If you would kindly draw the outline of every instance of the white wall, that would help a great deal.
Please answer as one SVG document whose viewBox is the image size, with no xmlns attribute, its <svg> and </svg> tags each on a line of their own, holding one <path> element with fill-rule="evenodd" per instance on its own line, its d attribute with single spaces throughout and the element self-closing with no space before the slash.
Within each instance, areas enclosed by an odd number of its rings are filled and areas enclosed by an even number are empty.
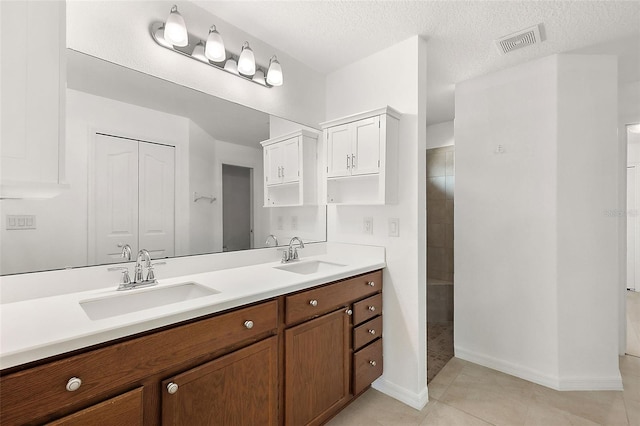
<svg viewBox="0 0 640 426">
<path fill-rule="evenodd" d="M 283 68 L 285 82 L 283 86 L 269 89 L 207 66 L 158 46 L 152 38 L 149 29 L 152 22 L 165 22 L 173 2 L 156 1 L 81 1 L 73 0 L 67 2 L 67 47 L 152 75 L 271 114 L 313 126 L 324 120 L 324 76 L 307 67 L 291 57 L 251 36 L 251 28 L 239 29 L 212 15 L 190 2 L 181 2 L 178 9 L 186 21 L 189 32 L 205 39 L 210 26 L 214 23 L 224 39 L 226 48 L 237 55 L 243 42 L 247 39 L 254 51 L 257 63 L 266 67 L 271 56 L 276 53 Z"/>
<path fill-rule="evenodd" d="M 457 356 L 558 389 L 613 389 L 621 386 L 617 362 L 618 264 L 616 222 L 603 213 L 617 205 L 617 148 L 614 130 L 616 117 L 616 61 L 610 57 L 555 55 L 457 84 L 455 135 L 456 142 L 455 267 L 455 347 Z M 504 153 L 496 153 L 497 144 L 503 145 Z"/>
<path fill-rule="evenodd" d="M 439 148 L 454 145 L 454 120 L 431 125 L 426 128 L 426 139 L 427 149 Z"/>
<path fill-rule="evenodd" d="M 332 119 L 389 105 L 403 114 L 400 124 L 398 179 L 402 183 L 398 189 L 398 204 L 385 206 L 329 206 L 327 211 L 328 241 L 345 242 L 386 246 L 387 268 L 384 274 L 384 376 L 374 383 L 374 387 L 416 408 L 420 408 L 427 402 L 426 381 L 426 201 L 425 197 L 426 103 L 426 41 L 416 36 L 327 75 L 326 119 Z M 387 226 L 389 218 L 399 218 L 400 238 L 389 238 Z M 373 217 L 373 235 L 362 234 L 364 216 Z"/>
<path fill-rule="evenodd" d="M 222 235 L 221 228 L 216 228 L 216 213 L 220 213 L 216 205 L 220 203 L 220 194 L 215 192 L 215 181 L 214 170 L 212 166 L 215 162 L 215 139 L 194 123 L 189 121 L 189 139 L 190 143 L 189 158 L 189 192 L 191 200 L 189 223 L 191 253 L 195 254 L 210 253 L 221 250 L 222 244 Z M 195 191 L 200 195 L 217 197 L 217 201 L 211 203 L 207 200 L 200 200 L 194 203 L 192 198 Z"/>
</svg>

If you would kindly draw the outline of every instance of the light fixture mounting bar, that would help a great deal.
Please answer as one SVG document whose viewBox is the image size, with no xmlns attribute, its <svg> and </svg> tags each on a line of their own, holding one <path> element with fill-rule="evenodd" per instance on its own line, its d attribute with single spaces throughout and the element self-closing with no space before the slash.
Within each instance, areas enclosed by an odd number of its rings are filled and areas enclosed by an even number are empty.
<svg viewBox="0 0 640 426">
<path fill-rule="evenodd" d="M 164 25 L 164 22 L 156 22 L 150 25 L 150 33 L 153 40 L 160 46 L 174 52 L 178 53 L 203 64 L 208 65 L 218 70 L 223 71 L 229 74 L 258 85 L 262 87 L 270 88 L 274 87 L 266 83 L 262 84 L 254 80 L 250 77 L 245 76 L 239 73 L 237 74 L 224 68 L 224 63 L 219 64 L 209 61 L 205 62 L 192 56 L 193 51 L 195 47 L 199 42 L 204 42 L 199 38 L 189 33 L 188 34 L 188 44 L 184 47 L 173 46 L 162 37 Z M 268 67 L 264 67 L 256 64 L 256 72 L 261 69 L 265 76 L 267 75 Z M 230 58 L 234 57 L 238 59 L 239 55 L 233 54 L 233 53 L 227 56 Z"/>
</svg>

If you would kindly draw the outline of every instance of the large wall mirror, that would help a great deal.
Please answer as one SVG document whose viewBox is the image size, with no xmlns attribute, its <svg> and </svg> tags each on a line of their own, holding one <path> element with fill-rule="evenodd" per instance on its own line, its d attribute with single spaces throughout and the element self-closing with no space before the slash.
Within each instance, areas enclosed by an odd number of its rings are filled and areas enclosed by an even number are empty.
<svg viewBox="0 0 640 426">
<path fill-rule="evenodd" d="M 67 70 L 65 147 L 65 179 L 70 188 L 57 197 L 46 200 L 2 200 L 3 216 L 31 218 L 35 229 L 2 230 L 2 253 L 0 270 L 3 275 L 122 262 L 122 249 L 129 244 L 134 255 L 139 250 L 146 247 L 154 258 L 160 258 L 261 248 L 287 244 L 294 235 L 307 242 L 326 241 L 326 207 L 321 205 L 299 207 L 263 208 L 263 160 L 260 142 L 304 126 L 236 104 L 72 50 L 67 50 Z"/>
</svg>

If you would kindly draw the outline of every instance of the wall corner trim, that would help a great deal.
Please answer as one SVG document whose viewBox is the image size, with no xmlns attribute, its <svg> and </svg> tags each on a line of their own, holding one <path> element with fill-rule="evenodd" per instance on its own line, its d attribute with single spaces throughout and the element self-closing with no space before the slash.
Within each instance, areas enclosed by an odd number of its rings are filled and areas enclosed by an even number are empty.
<svg viewBox="0 0 640 426">
<path fill-rule="evenodd" d="M 418 394 L 396 384 L 390 382 L 381 377 L 372 384 L 372 388 L 373 388 L 417 410 L 422 410 L 426 405 L 428 401 L 428 390 L 425 386 Z"/>
</svg>

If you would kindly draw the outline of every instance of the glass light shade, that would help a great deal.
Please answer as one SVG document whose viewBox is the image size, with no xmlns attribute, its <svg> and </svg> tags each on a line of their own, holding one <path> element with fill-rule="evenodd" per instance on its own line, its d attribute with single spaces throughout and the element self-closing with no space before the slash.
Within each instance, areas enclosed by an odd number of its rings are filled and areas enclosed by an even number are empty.
<svg viewBox="0 0 640 426">
<path fill-rule="evenodd" d="M 226 70 L 237 75 L 239 73 L 238 71 L 238 67 L 236 62 L 233 58 L 229 58 L 226 62 L 224 68 Z"/>
<path fill-rule="evenodd" d="M 221 36 L 217 31 L 214 24 L 210 29 L 209 34 L 206 41 L 205 49 L 205 53 L 206 57 L 212 61 L 217 62 L 223 62 L 226 58 L 226 54 L 223 40 Z"/>
<path fill-rule="evenodd" d="M 205 63 L 210 63 L 205 55 L 205 45 L 204 45 L 201 40 L 194 48 L 194 49 L 191 55 L 194 58 Z"/>
<path fill-rule="evenodd" d="M 185 21 L 178 11 L 176 4 L 172 8 L 165 24 L 164 36 L 166 41 L 172 44 L 173 46 L 184 47 L 188 45 L 188 36 Z"/>
<path fill-rule="evenodd" d="M 265 81 L 265 77 L 264 73 L 261 69 L 257 69 L 252 79 L 253 81 L 263 85 L 266 85 Z"/>
<path fill-rule="evenodd" d="M 254 53 L 250 47 L 248 42 L 245 42 L 242 47 L 242 50 L 238 62 L 238 70 L 241 74 L 249 76 L 253 76 L 255 74 L 256 70 Z"/>
<path fill-rule="evenodd" d="M 268 69 L 266 82 L 272 86 L 281 86 L 283 83 L 283 75 L 281 66 L 276 56 L 273 56 L 270 61 L 269 69 Z"/>
</svg>

